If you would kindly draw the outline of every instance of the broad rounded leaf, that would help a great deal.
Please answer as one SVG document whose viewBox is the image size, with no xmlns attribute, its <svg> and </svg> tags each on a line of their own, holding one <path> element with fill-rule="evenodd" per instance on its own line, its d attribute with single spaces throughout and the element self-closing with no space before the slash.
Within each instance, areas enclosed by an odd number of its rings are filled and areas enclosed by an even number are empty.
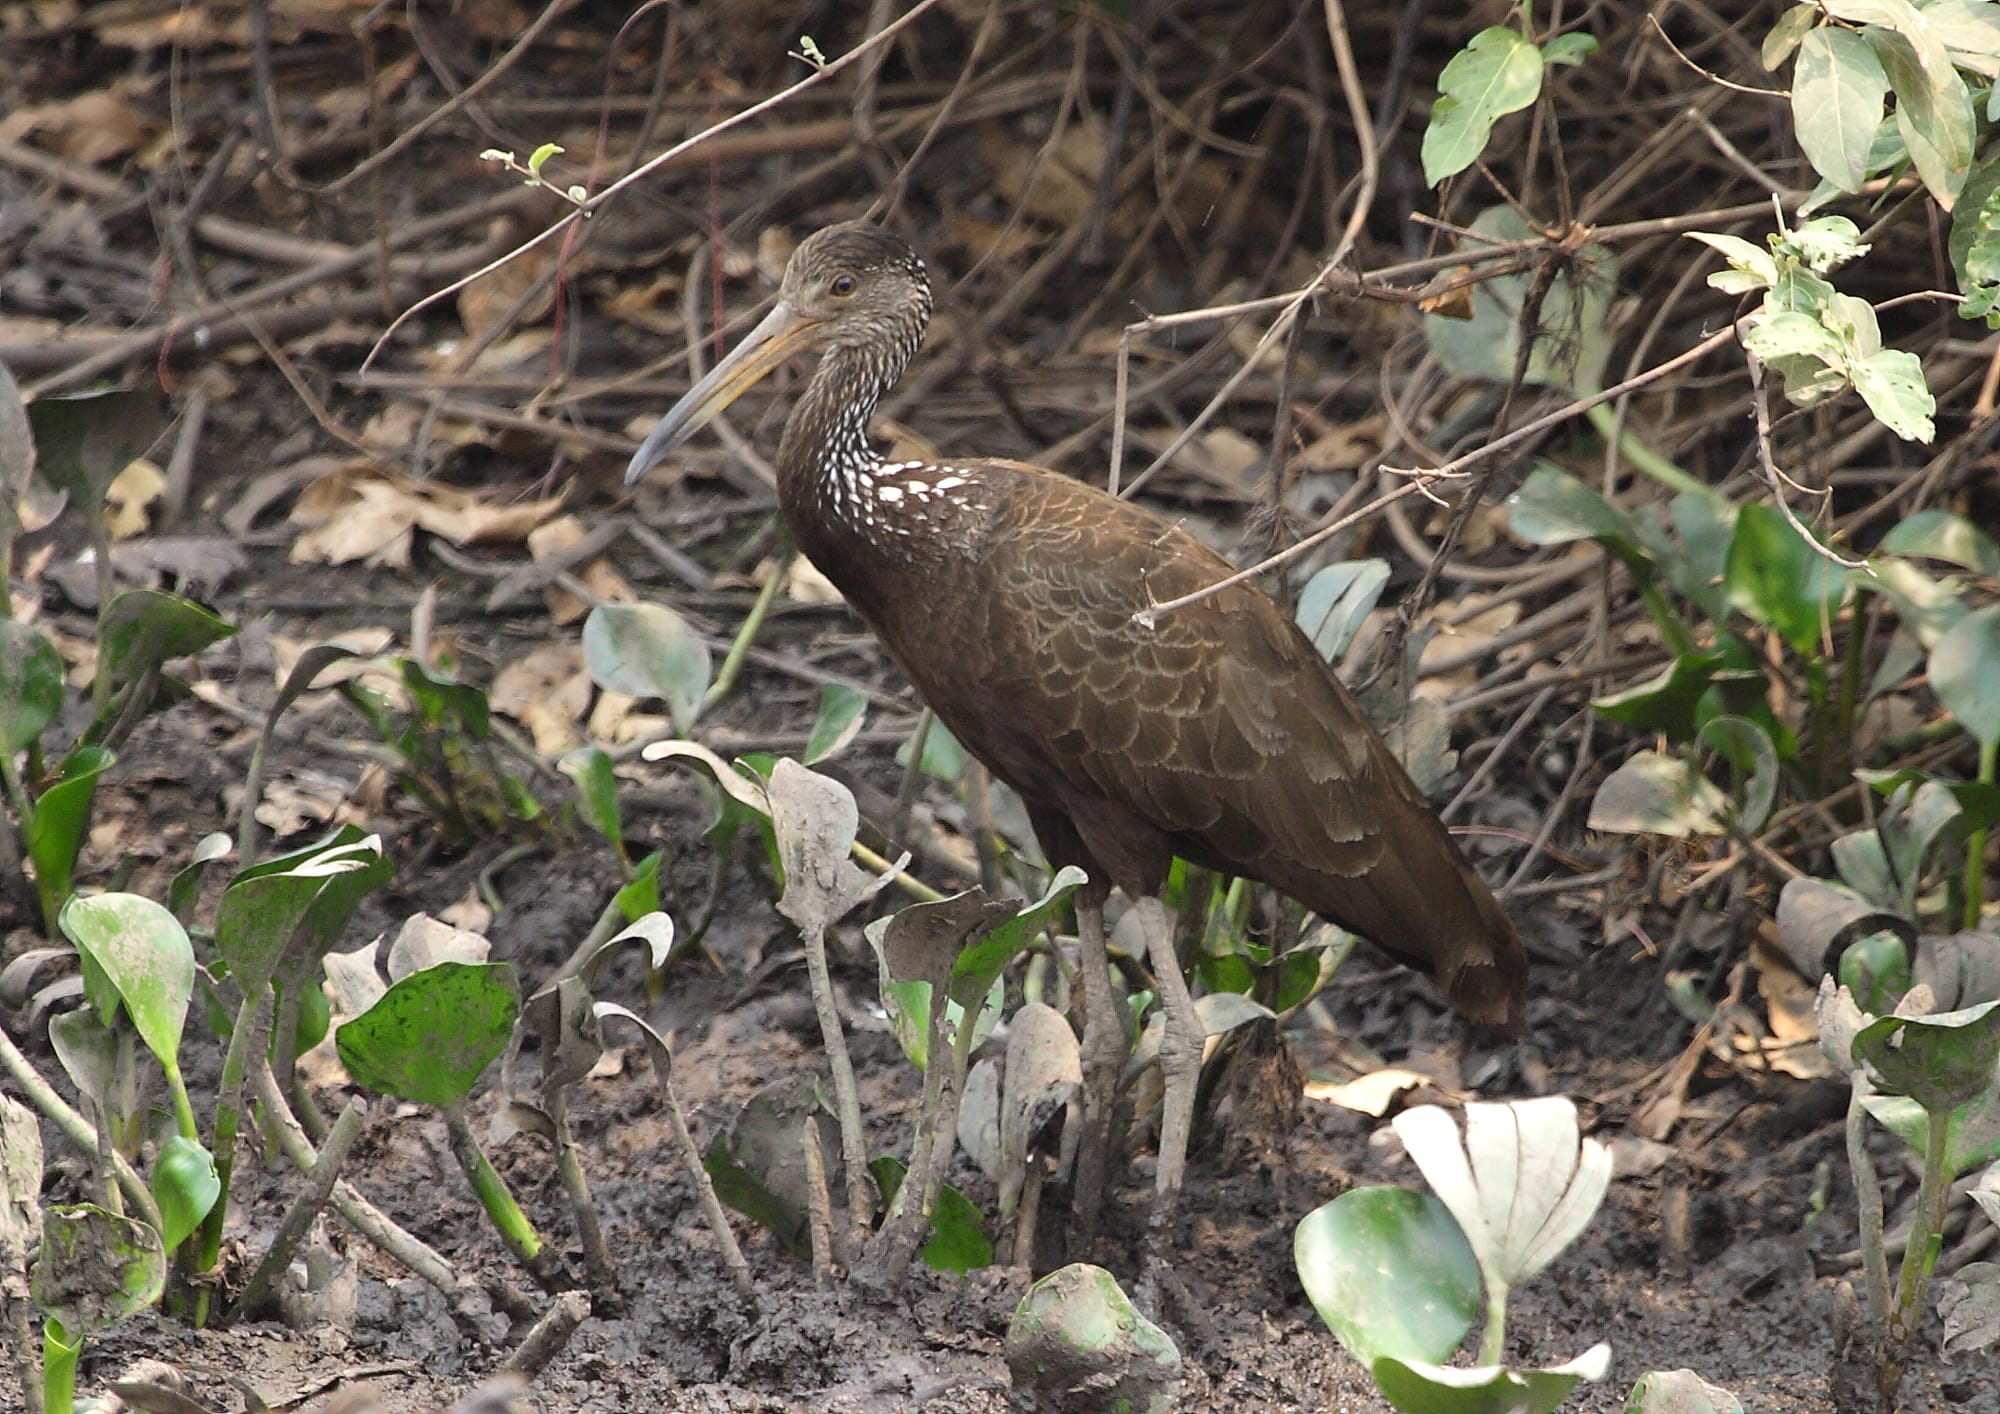
<svg viewBox="0 0 2000 1414">
<path fill-rule="evenodd" d="M 195 965 L 188 937 L 180 922 L 162 905 L 135 894 L 109 893 L 87 898 L 71 898 L 58 918 L 62 931 L 90 957 L 117 992 L 143 1041 L 170 1071 L 176 1067 L 178 1046 L 192 993 Z"/>
<path fill-rule="evenodd" d="M 685 734 L 695 723 L 711 681 L 711 656 L 707 645 L 681 615 L 662 605 L 641 603 L 605 604 L 592 608 L 581 635 L 587 669 L 597 685 L 632 696 L 663 700 L 677 729 Z"/>
<path fill-rule="evenodd" d="M 1676 838 L 1722 832 L 1729 808 L 1728 798 L 1689 763 L 1666 753 L 1642 752 L 1627 760 L 1598 787 L 1586 822 L 1591 829 L 1617 833 L 1654 833 Z"/>
<path fill-rule="evenodd" d="M 199 1227 L 221 1195 L 221 1187 L 213 1157 L 202 1145 L 177 1134 L 162 1146 L 154 1164 L 151 1186 L 165 1225 L 162 1237 L 165 1250 L 170 1254 Z"/>
<path fill-rule="evenodd" d="M 486 1065 L 505 1048 L 520 1006 L 514 967 L 505 963 L 468 964 L 448 962 L 412 973 L 394 985 L 366 1012 L 341 1026 L 335 1034 L 338 1054 L 355 1082 L 367 1089 L 442 1108 L 464 1102 Z"/>
<path fill-rule="evenodd" d="M 1966 614 L 1940 638 L 1931 653 L 1929 671 L 1931 684 L 1940 701 L 1967 732 L 1989 749 L 2000 740 L 2000 604 Z"/>
<path fill-rule="evenodd" d="M 36 741 L 61 709 L 64 687 L 64 664 L 52 643 L 39 628 L 10 619 L 0 619 L 0 751 L 12 755 Z"/>
<path fill-rule="evenodd" d="M 1294 1259 L 1302 1284 L 1321 1318 L 1347 1351 L 1368 1365 L 1385 1356 L 1431 1362 L 1444 1360 L 1460 1344 L 1481 1308 L 1482 1285 L 1478 1266 L 1464 1233 L 1441 1202 L 1429 1195 L 1384 1186 L 1353 1189 L 1307 1215 L 1294 1232 Z"/>
<path fill-rule="evenodd" d="M 1793 126 L 1800 146 L 1817 172 L 1842 191 L 1857 192 L 1867 177 L 1869 149 L 1884 115 L 1888 78 L 1874 50 L 1856 31 L 1825 25 L 1804 34 L 1792 83 Z"/>
<path fill-rule="evenodd" d="M 1884 1093 L 1908 1096 L 1932 1112 L 1949 1110 L 1968 1103 L 1996 1085 L 1996 1067 L 2000 1067 L 2000 1002 L 1987 1002 L 1971 1008 L 1917 1018 L 1886 1016 L 1865 1027 L 1854 1040 L 1853 1055 L 1876 1070 Z"/>
</svg>

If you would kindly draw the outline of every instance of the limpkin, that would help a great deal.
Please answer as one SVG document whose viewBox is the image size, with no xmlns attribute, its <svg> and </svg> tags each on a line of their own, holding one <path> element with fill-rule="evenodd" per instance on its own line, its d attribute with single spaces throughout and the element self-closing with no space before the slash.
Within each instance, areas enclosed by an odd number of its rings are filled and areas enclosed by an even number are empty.
<svg viewBox="0 0 2000 1414">
<path fill-rule="evenodd" d="M 1416 786 L 1303 633 L 1262 592 L 1241 584 L 1140 627 L 1134 614 L 1227 577 L 1233 567 L 1188 533 L 1135 505 L 1053 471 L 1006 459 L 885 462 L 866 439 L 869 417 L 917 352 L 933 307 L 924 262 L 899 238 L 869 224 L 846 223 L 818 231 L 795 250 L 772 312 L 669 411 L 630 461 L 629 484 L 792 354 L 818 350 L 822 357 L 784 426 L 777 467 L 780 508 L 800 550 L 835 584 L 963 746 L 1021 795 L 1050 866 L 1081 865 L 1090 880 L 1076 897 L 1084 1000 L 1085 1129 L 1074 1196 L 1077 1212 L 1092 1213 L 1102 1196 L 1110 1107 L 1126 1051 L 1103 938 L 1103 904 L 1115 884 L 1139 911 L 1165 1017 L 1159 1056 L 1165 1081 L 1152 1231 L 1162 1234 L 1182 1181 L 1204 1035 L 1179 965 L 1161 892 L 1174 856 L 1267 883 L 1428 974 L 1466 1017 L 1515 1033 L 1523 1031 L 1527 960 L 1513 927 Z"/>
</svg>

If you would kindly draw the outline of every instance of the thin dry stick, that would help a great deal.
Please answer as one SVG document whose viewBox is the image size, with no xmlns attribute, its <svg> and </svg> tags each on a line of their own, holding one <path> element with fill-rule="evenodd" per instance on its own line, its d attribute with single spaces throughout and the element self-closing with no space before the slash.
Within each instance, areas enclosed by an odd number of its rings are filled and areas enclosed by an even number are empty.
<svg viewBox="0 0 2000 1414">
<path fill-rule="evenodd" d="M 1712 334 L 1676 356 L 1633 378 L 1568 404 L 1468 453 L 1430 469 L 1390 469 L 1394 474 L 1419 478 L 1365 507 L 1322 528 L 1286 550 L 1204 588 L 1134 613 L 1132 621 L 1141 627 L 1152 629 L 1161 617 L 1290 562 L 1340 530 L 1389 503 L 1415 493 L 1436 479 L 1462 477 L 1467 467 L 1506 450 L 1566 420 L 1645 385 L 1697 360 L 1735 338 L 1734 325 Z"/>
<path fill-rule="evenodd" d="M 468 105 L 522 59 L 554 21 L 576 4 L 578 0 L 552 0 L 522 33 L 511 48 L 487 66 L 479 76 L 430 113 L 412 123 L 387 145 L 342 175 L 318 189 L 324 195 L 335 194 L 375 171 L 400 154 L 432 128 Z"/>
<path fill-rule="evenodd" d="M 802 1125 L 802 1155 L 807 1180 L 808 1229 L 815 1284 L 825 1286 L 833 1275 L 831 1197 L 827 1182 L 821 1136 L 817 1118 L 809 1115 Z"/>
<path fill-rule="evenodd" d="M 361 362 L 359 371 L 366 372 L 404 323 L 515 258 L 568 231 L 571 226 L 595 213 L 610 200 L 714 137 L 778 107 L 860 61 L 940 4 L 942 0 L 920 0 L 912 9 L 853 50 L 787 88 L 720 121 L 678 143 L 578 205 L 573 211 L 496 259 L 417 301 L 391 321 Z"/>
</svg>

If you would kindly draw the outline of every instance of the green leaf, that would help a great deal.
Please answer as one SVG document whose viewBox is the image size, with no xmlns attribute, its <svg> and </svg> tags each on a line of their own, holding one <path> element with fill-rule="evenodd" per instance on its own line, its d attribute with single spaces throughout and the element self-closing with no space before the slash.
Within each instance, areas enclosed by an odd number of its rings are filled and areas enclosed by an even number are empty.
<svg viewBox="0 0 2000 1414">
<path fill-rule="evenodd" d="M 203 607 L 173 595 L 149 589 L 133 589 L 118 594 L 102 612 L 99 622 L 99 671 L 108 672 L 115 687 L 132 681 L 172 659 L 191 655 L 236 632 L 235 627 Z"/>
<path fill-rule="evenodd" d="M 1970 1008 L 1916 1018 L 1896 1016 L 1883 1017 L 1863 1028 L 1853 1042 L 1854 1057 L 1874 1068 L 1884 1093 L 1910 1097 L 1932 1114 L 1952 1110 L 1976 1100 L 1995 1086 L 2000 1059 L 2000 1001 L 1989 1001 Z"/>
<path fill-rule="evenodd" d="M 1587 819 L 1588 828 L 1615 833 L 1652 833 L 1676 838 L 1721 833 L 1729 813 L 1729 803 L 1723 793 L 1696 770 L 1693 764 L 1666 753 L 1642 752 L 1625 761 L 1598 787 Z"/>
<path fill-rule="evenodd" d="M 218 906 L 214 929 L 216 949 L 245 995 L 254 996 L 275 974 L 285 954 L 327 891 L 349 875 L 373 873 L 382 863 L 379 840 L 372 836 L 356 843 L 335 846 L 296 861 L 286 868 L 238 875 L 225 890 Z M 340 891 L 351 891 L 351 882 Z"/>
<path fill-rule="evenodd" d="M 924 774 L 949 784 L 955 784 L 962 778 L 969 758 L 963 747 L 944 724 L 932 718 L 924 734 L 920 768 Z M 898 766 L 907 768 L 911 756 L 910 743 L 906 742 L 898 751 L 896 761 Z"/>
<path fill-rule="evenodd" d="M 1583 539 L 1595 539 L 1628 566 L 1643 583 L 1651 580 L 1655 566 L 1635 519 L 1593 487 L 1549 463 L 1539 463 L 1507 501 L 1511 530 L 1532 545 L 1564 544 Z"/>
<path fill-rule="evenodd" d="M 511 964 L 444 962 L 410 974 L 391 986 L 368 1011 L 337 1028 L 336 1051 L 355 1082 L 366 1089 L 441 1108 L 462 1104 L 485 1068 L 506 1046 L 519 1010 L 518 982 Z"/>
<path fill-rule="evenodd" d="M 1725 714 L 1710 719 L 1700 729 L 1699 740 L 1727 758 L 1742 779 L 1741 796 L 1737 803 L 1735 827 L 1750 835 L 1759 832 L 1770 815 L 1778 787 L 1779 763 L 1777 752 L 1768 732 L 1761 724 L 1740 716 Z"/>
<path fill-rule="evenodd" d="M 600 604 L 587 616 L 582 637 L 586 666 L 597 685 L 632 696 L 663 700 L 678 731 L 684 734 L 694 725 L 711 682 L 711 656 L 707 645 L 681 615 L 659 604 Z"/>
<path fill-rule="evenodd" d="M 1787 59 L 1817 22 L 1820 12 L 1816 4 L 1798 4 L 1786 11 L 1767 34 L 1761 47 L 1760 56 L 1764 69 L 1774 72 Z"/>
<path fill-rule="evenodd" d="M 1882 538 L 1879 548 L 1884 553 L 1943 560 L 1990 578 L 2000 578 L 2000 547 L 1993 538 L 1967 518 L 1941 509 L 1929 509 L 1910 516 L 1893 525 Z"/>
<path fill-rule="evenodd" d="M 587 745 L 568 752 L 558 762 L 558 768 L 574 782 L 580 816 L 623 855 L 622 818 L 611 757 L 599 747 Z"/>
<path fill-rule="evenodd" d="M 837 754 L 855 738 L 864 723 L 867 699 L 858 689 L 843 683 L 828 682 L 822 685 L 817 712 L 802 759 L 810 767 Z"/>
<path fill-rule="evenodd" d="M 1853 385 L 1879 421 L 1904 440 L 1928 444 L 1934 440 L 1935 401 L 1928 389 L 1918 355 L 1904 350 L 1879 349 L 1848 367 Z"/>
<path fill-rule="evenodd" d="M 1955 1176 L 2000 1159 L 2000 1080 L 1990 1084 L 1970 1102 L 1950 1110 L 1947 1117 L 1946 1170 Z M 1865 1096 L 1862 1103 L 1870 1115 L 1894 1133 L 1917 1154 L 1926 1153 L 1930 1121 L 1923 1106 L 1910 1097 L 1872 1093 Z"/>
<path fill-rule="evenodd" d="M 1295 618 L 1326 662 L 1338 664 L 1365 618 L 1375 606 L 1388 579 L 1390 568 L 1386 560 L 1374 558 L 1328 564 L 1313 574 L 1300 591 Z"/>
<path fill-rule="evenodd" d="M 34 1303 L 75 1337 L 114 1326 L 157 1303 L 165 1287 L 166 1259 L 159 1235 L 149 1224 L 114 1214 L 91 1203 L 44 1209 L 41 1250 L 31 1276 Z"/>
<path fill-rule="evenodd" d="M 1540 48 L 1545 65 L 1579 66 L 1597 53 L 1600 47 L 1595 35 L 1582 31 L 1572 31 L 1554 37 Z"/>
<path fill-rule="evenodd" d="M 41 397 L 27 407 L 37 454 L 37 475 L 49 486 L 69 493 L 88 514 L 97 514 L 107 488 L 130 462 L 144 454 L 166 425 L 167 413 L 163 400 L 151 389 L 130 389 L 63 397 Z"/>
<path fill-rule="evenodd" d="M 116 761 L 112 753 L 102 747 L 86 746 L 76 748 L 58 768 L 53 781 L 35 802 L 33 816 L 24 829 L 24 839 L 36 869 L 37 885 L 45 910 L 51 913 L 70 897 L 74 864 L 83 843 L 98 778 Z"/>
<path fill-rule="evenodd" d="M 64 692 L 64 667 L 58 652 L 41 629 L 9 619 L 0 619 L 0 751 L 12 756 L 36 741 L 61 709 Z"/>
<path fill-rule="evenodd" d="M 1860 32 L 1873 46 L 1897 99 L 1894 120 L 1919 176 L 1934 197 L 1948 206 L 1954 203 L 1968 175 L 1973 154 L 1976 119 L 1968 90 L 1940 45 L 1934 43 L 1920 19 L 1898 32 L 1872 26 Z"/>
<path fill-rule="evenodd" d="M 177 1134 L 162 1146 L 154 1164 L 151 1186 L 165 1226 L 161 1235 L 165 1252 L 172 1253 L 204 1220 L 220 1196 L 221 1186 L 212 1155 L 202 1145 Z"/>
<path fill-rule="evenodd" d="M 1302 1285 L 1324 1323 L 1347 1351 L 1367 1366 L 1383 1355 L 1440 1362 L 1458 1347 L 1481 1308 L 1482 1282 L 1471 1248 L 1445 1206 L 1431 1195 L 1385 1187 L 1355 1188 L 1308 1214 L 1294 1232 L 1294 1260 Z"/>
<path fill-rule="evenodd" d="M 1832 25 L 1813 29 L 1802 37 L 1792 84 L 1793 125 L 1800 146 L 1817 173 L 1844 191 L 1857 192 L 1867 178 L 1869 149 L 1883 117 L 1889 81 L 1879 58 L 1866 40 L 1854 31 Z"/>
<path fill-rule="evenodd" d="M 1747 615 L 1777 632 L 1796 652 L 1809 657 L 1817 651 L 1822 635 L 1838 610 L 1848 582 L 1848 572 L 1815 549 L 1777 508 L 1750 503 L 1740 509 L 1725 572 L 1730 602 Z"/>
<path fill-rule="evenodd" d="M 659 886 L 659 875 L 664 856 L 663 851 L 656 851 L 640 862 L 633 872 L 632 880 L 619 889 L 614 896 L 614 901 L 629 924 L 649 914 L 661 912 L 663 907 Z"/>
<path fill-rule="evenodd" d="M 1516 1370 L 1501 1366 L 1462 1368 L 1385 1358 L 1376 1362 L 1370 1370 L 1382 1395 L 1405 1414 L 1553 1414 L 1580 1382 L 1601 1380 L 1609 1372 L 1611 1352 L 1609 1344 L 1601 1342 L 1574 1360 L 1553 1368 Z"/>
<path fill-rule="evenodd" d="M 1541 50 L 1513 29 L 1497 26 L 1478 32 L 1446 66 L 1439 78 L 1440 95 L 1421 143 L 1426 185 L 1435 186 L 1471 165 L 1487 144 L 1495 120 L 1532 104 L 1540 94 L 1544 62 Z"/>
<path fill-rule="evenodd" d="M 1960 725 L 1984 747 L 1990 749 L 2000 740 L 2000 605 L 1994 605 L 1966 614 L 1938 640 L 1929 657 L 1929 679 L 1938 698 Z"/>
<path fill-rule="evenodd" d="M 975 1204 L 951 1184 L 943 1184 L 930 1217 L 930 1235 L 920 1253 L 926 1265 L 937 1271 L 959 1274 L 991 1266 L 995 1249 L 985 1230 L 983 1216 Z M 882 1156 L 871 1161 L 868 1168 L 880 1187 L 884 1203 L 892 1203 L 908 1169 L 897 1157 Z"/>
<path fill-rule="evenodd" d="M 1725 656 L 1717 650 L 1699 650 L 1678 655 L 1659 673 L 1619 692 L 1592 700 L 1591 707 L 1607 719 L 1643 729 L 1661 732 L 1674 742 L 1692 741 L 1697 729 L 1697 709 Z"/>
<path fill-rule="evenodd" d="M 1991 79 L 2000 75 L 2000 14 L 1990 0 L 1934 0 L 1923 8 L 1923 17 L 1936 40 L 1947 50 L 1954 65 Z"/>
<path fill-rule="evenodd" d="M 58 919 L 62 930 L 91 959 L 116 990 L 140 1037 L 170 1072 L 177 1067 L 177 1053 L 192 992 L 195 968 L 191 945 L 184 929 L 168 910 L 152 900 L 130 893 L 107 893 L 88 898 L 71 898 Z"/>
</svg>

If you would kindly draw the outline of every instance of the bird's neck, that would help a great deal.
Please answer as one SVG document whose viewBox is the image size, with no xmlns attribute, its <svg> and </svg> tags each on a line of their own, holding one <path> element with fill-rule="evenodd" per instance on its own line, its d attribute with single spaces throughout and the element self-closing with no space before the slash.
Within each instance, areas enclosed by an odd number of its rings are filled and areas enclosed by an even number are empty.
<svg viewBox="0 0 2000 1414">
<path fill-rule="evenodd" d="M 883 395 L 899 378 L 907 361 L 875 348 L 828 347 L 786 425 L 778 461 L 780 499 L 795 530 L 821 525 L 830 536 L 861 541 L 868 548 L 890 549 L 907 536 L 898 529 L 907 519 L 894 483 L 899 467 L 885 463 L 867 442 L 866 427 Z"/>
</svg>

